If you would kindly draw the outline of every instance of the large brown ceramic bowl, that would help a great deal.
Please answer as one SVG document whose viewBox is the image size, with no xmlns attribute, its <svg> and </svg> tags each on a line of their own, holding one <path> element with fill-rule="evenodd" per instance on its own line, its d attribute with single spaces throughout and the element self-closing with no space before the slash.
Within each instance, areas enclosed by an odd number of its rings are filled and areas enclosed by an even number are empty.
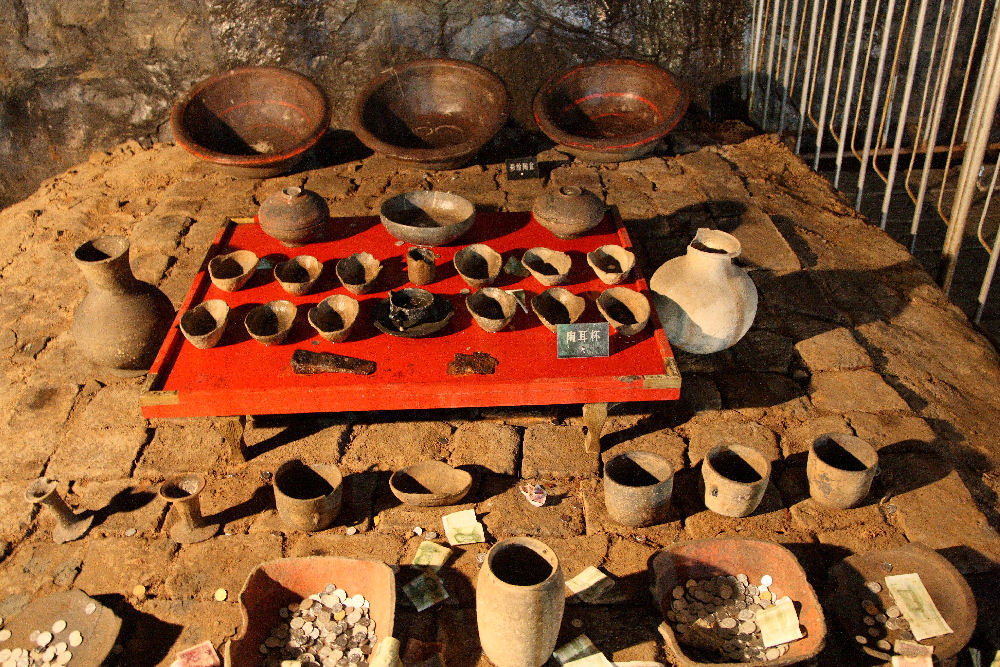
<svg viewBox="0 0 1000 667">
<path fill-rule="evenodd" d="M 508 117 L 510 100 L 503 82 L 493 73 L 469 62 L 447 59 L 422 59 L 384 70 L 361 91 L 355 101 L 351 119 L 353 130 L 360 140 L 373 150 L 417 168 L 430 169 L 452 169 L 468 162 L 478 150 L 498 132 Z"/>
<path fill-rule="evenodd" d="M 329 126 L 331 115 L 330 106 L 323 92 L 307 78 L 293 71 L 274 67 L 245 67 L 218 74 L 195 86 L 174 106 L 171 115 L 171 125 L 175 140 L 189 152 L 234 175 L 264 178 L 287 172 L 316 144 Z"/>
<path fill-rule="evenodd" d="M 568 151 L 586 160 L 598 162 L 616 162 L 634 159 L 646 153 L 679 122 L 689 104 L 689 96 L 671 75 L 653 64 L 624 59 L 612 59 L 577 66 L 548 80 L 537 93 L 534 102 L 535 119 L 541 130 L 551 139 Z"/>
</svg>

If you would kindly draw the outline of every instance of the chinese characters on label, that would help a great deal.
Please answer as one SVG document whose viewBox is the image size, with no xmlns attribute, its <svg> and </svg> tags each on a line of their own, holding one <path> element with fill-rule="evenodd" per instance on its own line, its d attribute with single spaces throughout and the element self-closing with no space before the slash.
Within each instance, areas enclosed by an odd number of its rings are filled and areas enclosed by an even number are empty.
<svg viewBox="0 0 1000 667">
<path fill-rule="evenodd" d="M 602 357 L 609 357 L 610 329 L 608 322 L 600 323 L 564 324 L 557 325 L 557 358 Z"/>
</svg>

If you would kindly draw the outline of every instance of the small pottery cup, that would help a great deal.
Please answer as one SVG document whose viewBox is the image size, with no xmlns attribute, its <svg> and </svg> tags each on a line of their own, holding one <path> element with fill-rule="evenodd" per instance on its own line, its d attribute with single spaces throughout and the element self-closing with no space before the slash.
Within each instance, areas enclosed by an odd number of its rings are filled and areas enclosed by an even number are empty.
<svg viewBox="0 0 1000 667">
<path fill-rule="evenodd" d="M 732 517 L 744 517 L 752 514 L 762 500 L 768 486 L 771 464 L 763 454 L 753 448 L 739 445 L 721 445 L 713 448 L 702 461 L 702 474 L 705 486 L 705 503 L 707 508 L 721 515 Z"/>
<path fill-rule="evenodd" d="M 224 291 L 233 292 L 238 290 L 249 281 L 258 265 L 258 258 L 251 250 L 238 250 L 233 252 L 216 256 L 209 261 L 208 269 L 212 284 Z"/>
<path fill-rule="evenodd" d="M 219 341 L 224 333 L 230 313 L 230 308 L 226 302 L 220 299 L 211 299 L 203 302 L 186 311 L 181 317 L 179 326 L 182 333 L 188 341 L 198 349 L 207 349 L 215 346 Z"/>
<path fill-rule="evenodd" d="M 357 300 L 346 295 L 333 295 L 324 299 L 308 311 L 307 318 L 310 324 L 322 338 L 332 342 L 341 342 L 347 338 L 353 325 L 357 319 L 361 307 Z"/>
<path fill-rule="evenodd" d="M 531 300 L 531 307 L 545 327 L 555 334 L 558 324 L 570 324 L 576 322 L 585 310 L 586 302 L 584 298 L 575 295 L 565 288 L 555 287 L 546 290 Z"/>
<path fill-rule="evenodd" d="M 633 336 L 641 332 L 646 326 L 650 317 L 651 309 L 648 299 L 637 291 L 622 287 L 613 287 L 603 291 L 596 301 L 597 306 L 602 315 L 617 332 L 624 336 Z"/>
<path fill-rule="evenodd" d="M 341 509 L 343 492 L 342 485 L 342 476 L 337 465 L 307 464 L 298 459 L 293 459 L 282 464 L 274 473 L 273 481 L 276 509 L 283 522 L 295 529 L 310 532 L 323 530 L 331 525 Z"/>
<path fill-rule="evenodd" d="M 274 345 L 282 343 L 292 328 L 297 311 L 297 306 L 286 300 L 275 300 L 255 308 L 249 312 L 245 319 L 245 325 L 248 332 L 254 339 L 265 345 Z"/>
<path fill-rule="evenodd" d="M 618 523 L 634 527 L 647 526 L 662 522 L 668 513 L 673 481 L 673 470 L 669 462 L 662 456 L 646 451 L 629 451 L 616 456 L 606 463 L 603 482 L 605 502 L 609 516 Z"/>
<path fill-rule="evenodd" d="M 421 323 L 431 317 L 435 298 L 431 292 L 420 288 L 406 288 L 389 292 L 388 307 L 388 316 L 391 322 L 401 329 L 405 329 Z"/>
<path fill-rule="evenodd" d="M 362 294 L 370 291 L 382 268 L 382 263 L 369 253 L 362 252 L 353 254 L 337 262 L 335 271 L 343 286 L 349 291 L 355 294 Z"/>
<path fill-rule="evenodd" d="M 809 450 L 807 461 L 807 475 L 811 497 L 819 503 L 826 506 L 841 509 L 853 508 L 867 497 L 873 480 L 877 473 L 879 456 L 876 449 L 866 441 L 848 434 L 830 433 L 822 435 L 814 441 Z"/>
<path fill-rule="evenodd" d="M 406 256 L 407 272 L 409 281 L 415 285 L 425 285 L 434 282 L 436 275 L 436 268 L 435 261 L 438 257 L 430 248 L 412 247 L 407 251 Z"/>
<path fill-rule="evenodd" d="M 587 262 L 601 281 L 609 285 L 615 285 L 624 281 L 628 277 L 635 265 L 635 254 L 617 245 L 603 245 L 587 254 Z"/>
<path fill-rule="evenodd" d="M 302 295 L 308 293 L 320 276 L 323 266 L 315 257 L 307 255 L 293 257 L 287 261 L 276 264 L 274 268 L 274 276 L 276 280 L 285 291 L 293 295 Z"/>
<path fill-rule="evenodd" d="M 466 297 L 466 307 L 478 325 L 484 330 L 491 333 L 499 332 L 510 323 L 516 311 L 517 302 L 514 296 L 499 288 L 491 287 L 485 287 Z"/>
<path fill-rule="evenodd" d="M 570 256 L 566 253 L 541 247 L 535 247 L 526 251 L 521 260 L 524 267 L 543 285 L 548 287 L 560 284 L 566 281 L 570 271 L 572 263 Z"/>
<path fill-rule="evenodd" d="M 453 262 L 457 272 L 470 287 L 477 289 L 493 282 L 499 274 L 502 267 L 502 256 L 487 245 L 476 243 L 465 247 L 455 254 Z"/>
</svg>

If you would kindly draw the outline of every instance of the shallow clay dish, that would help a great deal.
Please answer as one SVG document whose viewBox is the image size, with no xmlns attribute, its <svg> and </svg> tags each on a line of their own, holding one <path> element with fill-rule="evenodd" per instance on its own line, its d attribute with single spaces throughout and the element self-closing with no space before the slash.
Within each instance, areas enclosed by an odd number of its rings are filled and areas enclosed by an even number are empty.
<svg viewBox="0 0 1000 667">
<path fill-rule="evenodd" d="M 171 126 L 176 142 L 196 156 L 233 175 L 257 178 L 266 178 L 289 171 L 319 140 L 329 126 L 331 115 L 330 106 L 323 92 L 307 78 L 293 71 L 275 67 L 244 67 L 216 75 L 196 85 L 174 105 L 171 115 Z"/>
<path fill-rule="evenodd" d="M 447 244 L 465 234 L 472 226 L 475 220 L 475 208 L 469 200 L 451 193 L 436 191 L 415 191 L 394 196 L 384 201 L 380 210 L 380 219 L 386 230 L 397 239 L 420 246 L 437 246 Z"/>
<path fill-rule="evenodd" d="M 468 472 L 454 468 L 442 462 L 429 460 L 412 465 L 395 472 L 390 478 L 390 487 L 394 495 L 402 502 L 409 505 L 424 506 L 436 506 L 456 504 L 470 491 L 473 479 Z"/>
<path fill-rule="evenodd" d="M 390 308 L 389 299 L 383 299 L 377 303 L 374 310 L 373 319 L 374 326 L 380 331 L 387 334 L 400 337 L 417 338 L 429 336 L 440 331 L 447 325 L 454 313 L 454 307 L 448 299 L 439 295 L 435 295 L 435 299 L 431 310 L 431 314 L 428 320 L 410 327 L 401 329 L 389 317 Z"/>
<path fill-rule="evenodd" d="M 481 147 L 499 131 L 508 117 L 510 100 L 503 82 L 492 72 L 469 62 L 449 59 L 421 59 L 382 70 L 356 97 L 351 116 L 352 129 L 359 139 L 371 149 L 413 167 L 427 169 L 453 169 L 469 161 Z"/>
</svg>

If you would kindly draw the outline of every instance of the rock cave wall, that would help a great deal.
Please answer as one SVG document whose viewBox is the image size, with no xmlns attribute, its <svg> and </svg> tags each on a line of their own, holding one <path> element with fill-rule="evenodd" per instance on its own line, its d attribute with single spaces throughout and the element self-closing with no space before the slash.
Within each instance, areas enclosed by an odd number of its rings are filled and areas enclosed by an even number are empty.
<svg viewBox="0 0 1000 667">
<path fill-rule="evenodd" d="M 0 173 L 0 208 L 26 196 L 44 179 L 130 136 L 146 143 L 171 139 L 167 118 L 173 101 L 195 82 L 217 72 L 244 64 L 285 66 L 309 75 L 327 91 L 334 109 L 333 127 L 346 127 L 351 100 L 358 89 L 383 67 L 421 57 L 450 57 L 474 61 L 498 73 L 506 82 L 514 100 L 513 122 L 535 131 L 529 112 L 532 97 L 544 79 L 571 64 L 603 57 L 626 56 L 656 61 L 688 83 L 695 103 L 708 109 L 713 92 L 739 76 L 746 11 L 745 3 L 713 0 L 275 0 L 263 3 L 249 0 L 0 0 Z"/>
</svg>

